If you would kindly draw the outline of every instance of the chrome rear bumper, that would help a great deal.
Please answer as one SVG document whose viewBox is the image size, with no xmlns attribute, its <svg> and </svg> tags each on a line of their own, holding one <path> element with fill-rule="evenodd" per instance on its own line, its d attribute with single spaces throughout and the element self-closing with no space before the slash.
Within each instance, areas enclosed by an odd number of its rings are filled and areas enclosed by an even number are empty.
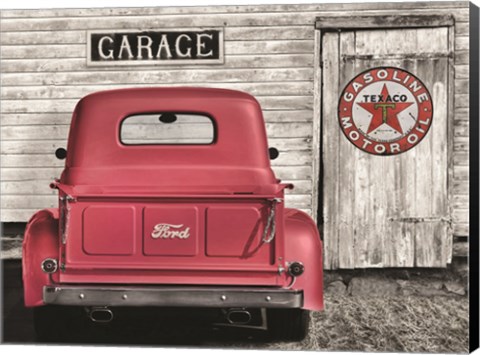
<svg viewBox="0 0 480 355">
<path fill-rule="evenodd" d="M 173 287 L 166 286 L 154 287 L 86 286 L 45 286 L 43 290 L 43 299 L 46 304 L 57 305 L 100 306 L 153 306 L 176 307 L 221 307 L 282 308 L 301 308 L 303 304 L 303 291 L 276 288 L 254 287 Z"/>
</svg>

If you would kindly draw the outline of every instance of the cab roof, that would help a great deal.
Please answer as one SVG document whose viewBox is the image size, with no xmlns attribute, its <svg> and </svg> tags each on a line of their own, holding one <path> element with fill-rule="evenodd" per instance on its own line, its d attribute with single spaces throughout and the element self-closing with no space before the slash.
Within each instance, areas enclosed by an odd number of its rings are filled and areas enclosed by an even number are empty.
<svg viewBox="0 0 480 355">
<path fill-rule="evenodd" d="M 127 88 L 101 91 L 90 94 L 81 99 L 82 102 L 101 99 L 103 103 L 108 105 L 109 100 L 116 100 L 120 97 L 122 97 L 133 102 L 139 98 L 141 98 L 147 95 L 153 95 L 178 99 L 182 98 L 187 100 L 196 98 L 213 99 L 245 100 L 257 102 L 257 100 L 251 95 L 247 93 L 235 90 L 215 88 L 189 87 L 142 87 L 140 88 Z M 99 104 L 97 101 L 95 104 Z"/>
<path fill-rule="evenodd" d="M 82 98 L 75 108 L 70 129 L 66 167 L 62 177 L 63 182 L 72 185 L 88 185 L 105 184 L 122 186 L 127 185 L 171 185 L 174 180 L 176 184 L 201 186 L 215 184 L 253 185 L 272 184 L 276 181 L 270 166 L 265 126 L 260 105 L 254 97 L 246 93 L 223 89 L 182 87 L 173 88 L 139 88 L 112 90 L 94 93 Z M 214 122 L 216 134 L 214 143 L 205 145 L 125 145 L 120 140 L 120 128 L 123 120 L 131 115 L 163 112 L 201 114 L 209 116 Z"/>
</svg>

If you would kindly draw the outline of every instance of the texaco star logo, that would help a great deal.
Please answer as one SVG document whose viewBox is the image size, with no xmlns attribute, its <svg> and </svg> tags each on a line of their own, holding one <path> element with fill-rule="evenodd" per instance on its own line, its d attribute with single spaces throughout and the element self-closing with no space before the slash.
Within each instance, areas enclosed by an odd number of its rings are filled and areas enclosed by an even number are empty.
<svg viewBox="0 0 480 355">
<path fill-rule="evenodd" d="M 402 153 L 412 148 L 420 142 L 427 133 L 431 125 L 433 116 L 433 109 L 431 97 L 425 85 L 414 75 L 400 68 L 386 67 L 380 67 L 368 70 L 358 75 L 345 87 L 340 98 L 338 109 L 340 126 L 348 139 L 357 147 L 369 153 L 379 155 L 393 155 Z"/>
</svg>

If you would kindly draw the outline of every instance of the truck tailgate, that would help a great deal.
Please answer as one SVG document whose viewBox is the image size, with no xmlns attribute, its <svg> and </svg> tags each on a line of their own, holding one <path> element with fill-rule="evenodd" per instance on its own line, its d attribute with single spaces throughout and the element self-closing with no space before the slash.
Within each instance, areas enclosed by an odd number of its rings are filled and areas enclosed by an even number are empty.
<svg viewBox="0 0 480 355">
<path fill-rule="evenodd" d="M 279 218 L 284 204 L 278 204 L 275 208 L 276 214 L 275 221 L 276 237 L 269 243 L 264 241 L 264 233 L 271 210 L 273 197 L 248 195 L 229 195 L 221 196 L 148 198 L 144 197 L 81 197 L 69 203 L 64 249 L 64 270 L 59 279 L 65 282 L 121 282 L 122 277 L 127 277 L 129 282 L 150 283 L 197 283 L 239 283 L 241 279 L 250 284 L 276 284 L 278 276 L 278 259 L 283 253 L 283 227 Z M 200 272 L 205 272 L 205 278 L 199 277 Z M 245 273 L 249 273 L 251 277 L 245 277 Z M 196 276 L 191 281 L 189 275 Z M 252 277 L 256 272 L 259 277 Z"/>
</svg>

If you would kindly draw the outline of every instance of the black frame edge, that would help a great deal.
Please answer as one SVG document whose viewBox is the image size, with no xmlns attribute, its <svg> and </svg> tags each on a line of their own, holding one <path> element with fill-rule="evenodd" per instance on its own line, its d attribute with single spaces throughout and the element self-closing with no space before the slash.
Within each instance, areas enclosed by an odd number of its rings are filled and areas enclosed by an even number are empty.
<svg viewBox="0 0 480 355">
<path fill-rule="evenodd" d="M 470 326 L 469 349 L 471 353 L 479 347 L 479 239 L 479 160 L 479 57 L 479 8 L 470 1 L 469 23 L 470 27 L 469 38 L 469 68 L 470 72 L 469 89 L 470 110 L 469 117 L 470 124 L 469 139 L 470 167 L 469 172 L 470 189 L 469 228 L 469 266 Z"/>
</svg>

